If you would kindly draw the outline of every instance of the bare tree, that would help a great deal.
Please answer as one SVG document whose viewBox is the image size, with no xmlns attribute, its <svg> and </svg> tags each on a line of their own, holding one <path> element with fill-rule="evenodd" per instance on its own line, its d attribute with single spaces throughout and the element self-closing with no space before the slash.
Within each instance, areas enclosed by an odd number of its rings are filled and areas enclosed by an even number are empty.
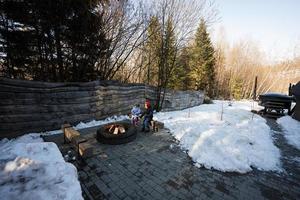
<svg viewBox="0 0 300 200">
<path fill-rule="evenodd" d="M 113 0 L 108 4 L 104 4 L 99 7 L 98 12 L 102 12 L 104 19 L 106 27 L 105 31 L 110 42 L 110 46 L 107 54 L 107 58 L 97 62 L 96 66 L 99 76 L 99 78 L 104 80 L 113 79 L 116 74 L 122 67 L 126 66 L 126 61 L 128 61 L 135 50 L 140 47 L 143 43 L 145 39 L 144 35 L 146 31 L 145 24 L 147 20 L 147 17 L 144 11 L 142 4 L 134 5 L 131 1 L 123 0 Z"/>
<path fill-rule="evenodd" d="M 269 63 L 264 59 L 266 56 L 254 42 L 250 40 L 244 40 L 229 47 L 225 47 L 218 43 L 216 44 L 217 56 L 221 56 L 219 54 L 225 55 L 225 59 L 218 58 L 223 61 L 217 65 L 222 65 L 223 69 L 218 69 L 218 87 L 220 87 L 219 97 L 230 98 L 230 96 L 237 99 L 237 95 L 241 98 L 248 99 L 252 97 L 255 77 L 258 76 L 257 94 L 262 94 L 268 92 L 274 92 L 287 93 L 289 83 L 294 83 L 300 80 L 300 63 L 296 56 L 294 59 L 275 64 L 273 63 Z M 236 80 L 240 81 L 240 85 L 234 85 Z M 229 85 L 223 83 L 224 81 L 229 79 Z M 228 88 L 230 95 L 225 92 Z"/>
</svg>

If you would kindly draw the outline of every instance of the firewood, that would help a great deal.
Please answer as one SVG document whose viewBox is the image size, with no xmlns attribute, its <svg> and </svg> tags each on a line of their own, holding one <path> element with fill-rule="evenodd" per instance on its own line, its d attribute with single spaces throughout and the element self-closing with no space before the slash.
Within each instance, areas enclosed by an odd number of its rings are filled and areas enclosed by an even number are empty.
<svg viewBox="0 0 300 200">
<path fill-rule="evenodd" d="M 87 141 L 87 139 L 80 135 L 81 136 L 76 136 L 71 139 L 72 144 L 76 145 L 75 146 L 79 145 L 79 144 Z"/>
<path fill-rule="evenodd" d="M 119 128 L 117 126 L 114 130 L 113 134 L 118 134 L 119 130 Z"/>
<path fill-rule="evenodd" d="M 70 128 L 65 128 L 64 131 L 64 136 L 67 142 L 71 142 L 72 140 L 72 138 L 80 136 L 80 135 L 81 134 L 72 127 L 68 127 Z"/>
<path fill-rule="evenodd" d="M 84 143 L 79 143 L 78 147 L 78 151 L 81 157 L 83 158 L 87 158 L 92 156 L 93 154 L 94 149 L 93 145 L 92 145 L 88 142 L 82 142 Z"/>
<path fill-rule="evenodd" d="M 109 133 L 110 131 L 112 134 L 114 127 L 115 129 L 115 125 L 111 125 L 109 129 Z"/>
<path fill-rule="evenodd" d="M 121 134 L 125 133 L 125 128 L 122 126 L 119 127 L 120 133 L 123 133 Z"/>
</svg>

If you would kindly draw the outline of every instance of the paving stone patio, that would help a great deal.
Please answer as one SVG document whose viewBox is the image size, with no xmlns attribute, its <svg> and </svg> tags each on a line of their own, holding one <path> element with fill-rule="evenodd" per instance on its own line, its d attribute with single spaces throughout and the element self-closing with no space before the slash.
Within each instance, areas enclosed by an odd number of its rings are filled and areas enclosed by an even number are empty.
<svg viewBox="0 0 300 200">
<path fill-rule="evenodd" d="M 246 174 L 230 173 L 225 173 L 218 171 L 195 167 L 188 155 L 179 148 L 178 144 L 166 129 L 153 134 L 139 132 L 136 140 L 130 143 L 121 145 L 110 145 L 98 144 L 94 137 L 97 127 L 79 131 L 91 140 L 88 140 L 95 145 L 96 153 L 92 158 L 86 159 L 84 163 L 73 162 L 78 169 L 79 177 L 82 187 L 84 198 L 88 200 L 99 199 L 155 199 L 159 200 L 168 199 L 256 199 L 300 199 L 300 162 L 293 159 L 300 156 L 300 151 L 287 144 L 285 139 L 282 134 L 280 129 L 274 120 L 268 120 L 268 124 L 273 129 L 275 144 L 280 148 L 282 156 L 282 163 L 284 172 L 280 173 L 272 172 L 266 172 L 255 169 L 251 172 Z M 67 145 L 60 145 L 60 149 L 65 152 L 71 148 Z"/>
</svg>

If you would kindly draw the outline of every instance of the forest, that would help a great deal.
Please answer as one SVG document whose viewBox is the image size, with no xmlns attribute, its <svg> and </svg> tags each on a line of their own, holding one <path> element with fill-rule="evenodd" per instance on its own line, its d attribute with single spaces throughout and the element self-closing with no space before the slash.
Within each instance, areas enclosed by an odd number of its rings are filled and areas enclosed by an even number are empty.
<svg viewBox="0 0 300 200">
<path fill-rule="evenodd" d="M 287 93 L 288 83 L 294 83 L 300 80 L 300 56 L 274 64 L 265 61 L 265 56 L 253 42 L 246 40 L 233 44 L 229 44 L 221 33 L 216 41 L 212 41 L 211 33 L 215 30 L 211 28 L 221 18 L 217 7 L 212 1 L 204 0 L 192 0 L 188 1 L 176 0 L 147 1 L 127 0 L 30 0 L 26 1 L 1 1 L 0 30 L 0 76 L 11 78 L 55 82 L 77 82 L 97 80 L 116 80 L 126 83 L 143 83 L 158 87 L 158 95 L 167 89 L 188 90 L 203 90 L 210 98 L 231 99 L 245 99 L 253 97 L 253 88 L 255 77 L 258 77 L 257 95 L 270 91 Z"/>
</svg>

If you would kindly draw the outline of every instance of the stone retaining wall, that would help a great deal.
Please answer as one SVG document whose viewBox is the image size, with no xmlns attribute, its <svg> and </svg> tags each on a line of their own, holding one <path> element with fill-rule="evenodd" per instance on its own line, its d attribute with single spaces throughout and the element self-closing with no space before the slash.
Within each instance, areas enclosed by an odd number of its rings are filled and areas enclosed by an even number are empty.
<svg viewBox="0 0 300 200">
<path fill-rule="evenodd" d="M 0 78 L 0 138 L 7 137 L 9 138 L 31 132 L 37 132 L 58 129 L 66 120 L 73 125 L 82 121 L 86 122 L 95 119 L 103 119 L 109 116 L 129 113 L 132 106 L 137 103 L 143 104 L 146 98 L 155 99 L 155 88 L 139 84 L 123 84 L 113 81 L 96 81 L 84 83 L 51 83 Z M 167 91 L 163 107 L 167 111 L 181 109 L 202 104 L 203 100 L 203 93 L 192 91 Z"/>
</svg>

